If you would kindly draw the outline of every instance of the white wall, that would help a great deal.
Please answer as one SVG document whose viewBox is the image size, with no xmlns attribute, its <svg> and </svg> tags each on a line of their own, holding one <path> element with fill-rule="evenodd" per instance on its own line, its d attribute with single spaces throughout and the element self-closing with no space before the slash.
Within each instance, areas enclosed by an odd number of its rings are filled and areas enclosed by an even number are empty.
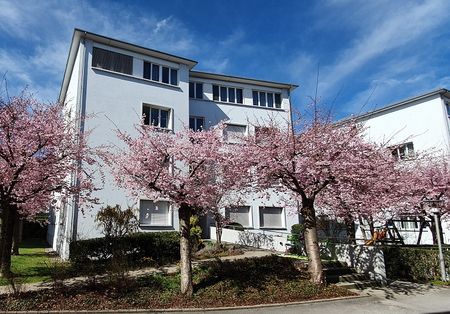
<svg viewBox="0 0 450 314">
<path fill-rule="evenodd" d="M 449 120 L 444 101 L 438 93 L 427 98 L 406 104 L 402 106 L 381 112 L 368 117 L 361 120 L 367 128 L 366 133 L 369 140 L 379 143 L 388 143 L 387 146 L 395 145 L 413 141 L 414 148 L 416 152 L 427 152 L 436 150 L 441 151 L 446 154 L 450 154 L 450 143 Z M 407 244 L 416 244 L 419 232 L 419 228 L 399 231 Z M 423 231 L 421 244 L 432 244 L 432 236 L 428 227 Z M 450 223 L 443 221 L 444 242 L 450 243 Z M 357 238 L 363 238 L 361 230 L 357 227 Z"/>
</svg>

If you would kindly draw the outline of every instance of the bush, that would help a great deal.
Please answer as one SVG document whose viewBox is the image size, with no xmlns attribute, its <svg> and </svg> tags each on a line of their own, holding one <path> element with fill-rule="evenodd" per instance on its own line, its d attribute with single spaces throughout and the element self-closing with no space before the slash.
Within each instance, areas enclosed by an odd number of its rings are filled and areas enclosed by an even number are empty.
<svg viewBox="0 0 450 314">
<path fill-rule="evenodd" d="M 440 277 L 440 269 L 438 257 L 438 251 L 437 247 L 411 247 L 385 246 L 383 249 L 386 267 L 386 274 L 389 279 L 403 279 L 421 282 L 427 282 L 441 278 Z M 450 264 L 450 248 L 444 248 L 444 258 L 447 269 Z"/>
<path fill-rule="evenodd" d="M 291 228 L 291 235 L 289 235 L 288 239 L 291 243 L 292 245 L 289 249 L 291 253 L 302 255 L 306 255 L 306 251 L 304 247 L 304 225 L 302 224 L 293 224 Z"/>
<path fill-rule="evenodd" d="M 93 262 L 106 265 L 113 255 L 113 251 L 119 247 L 125 252 L 128 265 L 135 266 L 152 263 L 158 265 L 176 262 L 180 259 L 180 252 L 179 241 L 180 237 L 178 232 L 158 232 L 146 233 L 142 232 L 115 238 L 96 238 L 92 239 L 75 241 L 70 244 L 70 260 L 75 266 L 83 268 L 88 267 Z"/>
<path fill-rule="evenodd" d="M 138 228 L 138 222 L 134 212 L 133 208 L 129 207 L 125 210 L 121 209 L 120 204 L 115 206 L 108 206 L 104 207 L 98 212 L 96 217 L 96 221 L 98 225 L 102 230 L 103 234 L 107 237 L 121 237 L 136 232 Z"/>
</svg>

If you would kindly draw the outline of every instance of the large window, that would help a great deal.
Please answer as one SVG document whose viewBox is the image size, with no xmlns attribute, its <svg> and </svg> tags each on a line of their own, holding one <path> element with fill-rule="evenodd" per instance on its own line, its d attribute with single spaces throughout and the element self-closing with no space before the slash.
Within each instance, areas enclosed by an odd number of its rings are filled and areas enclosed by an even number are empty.
<svg viewBox="0 0 450 314">
<path fill-rule="evenodd" d="M 391 147 L 392 153 L 392 154 L 396 160 L 404 160 L 411 159 L 415 158 L 415 154 L 413 142 L 410 142 Z"/>
<path fill-rule="evenodd" d="M 418 229 L 419 227 L 419 220 L 415 217 L 403 217 L 399 220 L 401 221 L 396 221 L 397 228 L 403 230 L 407 230 Z"/>
<path fill-rule="evenodd" d="M 260 218 L 260 227 L 263 228 L 277 228 L 275 229 L 285 228 L 284 221 L 284 213 L 283 208 L 279 207 L 261 207 L 259 208 Z"/>
<path fill-rule="evenodd" d="M 103 49 L 96 47 L 93 48 L 92 66 L 95 67 L 116 72 L 124 73 L 125 74 L 132 75 L 133 69 L 132 64 L 133 66 L 133 58 L 130 56 L 115 52 Z"/>
<path fill-rule="evenodd" d="M 281 94 L 279 93 L 275 93 L 259 91 L 254 91 L 252 92 L 253 100 L 253 105 L 258 106 L 264 107 L 275 108 L 273 107 L 280 109 L 281 107 Z"/>
<path fill-rule="evenodd" d="M 232 143 L 238 143 L 242 141 L 243 136 L 247 135 L 246 134 L 246 126 L 240 125 L 231 124 L 227 124 L 224 130 L 224 138 L 227 142 Z"/>
<path fill-rule="evenodd" d="M 250 217 L 251 213 L 250 208 L 249 206 L 238 206 L 240 207 L 228 208 L 225 211 L 225 217 L 231 222 L 236 222 L 240 224 L 244 227 L 251 227 L 251 221 Z"/>
<path fill-rule="evenodd" d="M 201 131 L 204 129 L 204 125 L 205 119 L 202 117 L 200 117 L 190 116 L 189 121 L 189 128 L 192 130 L 197 131 Z"/>
<path fill-rule="evenodd" d="M 197 82 L 189 82 L 189 96 L 190 98 L 203 99 L 203 83 Z"/>
<path fill-rule="evenodd" d="M 172 85 L 177 86 L 178 84 L 178 71 L 179 70 L 144 61 L 144 65 L 143 78 Z"/>
<path fill-rule="evenodd" d="M 217 101 L 233 103 L 237 103 L 242 104 L 243 102 L 243 90 L 238 88 L 230 87 L 223 86 L 213 85 L 213 100 Z"/>
<path fill-rule="evenodd" d="M 172 217 L 169 203 L 165 201 L 160 201 L 156 202 L 149 200 L 140 200 L 140 208 L 139 221 L 141 226 L 153 226 L 166 227 L 172 225 Z"/>
<path fill-rule="evenodd" d="M 169 127 L 170 110 L 168 109 L 161 108 L 148 105 L 143 105 L 143 109 L 142 112 L 144 119 L 144 124 L 147 125 L 152 125 L 161 128 L 166 129 L 170 128 Z"/>
</svg>

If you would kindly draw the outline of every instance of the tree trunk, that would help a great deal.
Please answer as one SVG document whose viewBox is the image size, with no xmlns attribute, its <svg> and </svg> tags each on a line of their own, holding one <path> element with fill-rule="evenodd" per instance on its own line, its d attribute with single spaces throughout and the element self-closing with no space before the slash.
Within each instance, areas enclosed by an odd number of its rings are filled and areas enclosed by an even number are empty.
<svg viewBox="0 0 450 314">
<path fill-rule="evenodd" d="M 356 231 L 354 219 L 350 216 L 344 219 L 345 224 L 346 228 L 347 239 L 349 244 L 356 244 Z"/>
<path fill-rule="evenodd" d="M 13 241 L 12 251 L 12 255 L 19 255 L 19 243 L 21 242 L 22 238 L 22 234 L 23 220 L 20 219 L 19 215 L 14 215 L 16 216 L 14 222 Z"/>
<path fill-rule="evenodd" d="M 193 294 L 192 271 L 191 258 L 190 235 L 190 218 L 192 215 L 192 211 L 190 207 L 186 204 L 182 204 L 179 209 L 179 213 L 180 233 L 181 234 L 180 241 L 180 261 L 181 283 L 181 293 L 190 298 Z"/>
<path fill-rule="evenodd" d="M 9 205 L 2 205 L 2 225 L 0 237 L 0 249 L 1 253 L 0 264 L 0 272 L 3 277 L 9 277 L 11 273 L 11 256 L 13 236 L 15 216 L 17 215 L 16 209 Z"/>
<path fill-rule="evenodd" d="M 219 248 L 222 246 L 221 238 L 222 236 L 222 222 L 216 220 L 216 247 Z"/>
<path fill-rule="evenodd" d="M 320 256 L 320 249 L 319 247 L 315 213 L 314 204 L 314 199 L 305 199 L 302 203 L 302 209 L 301 211 L 304 218 L 305 229 L 304 233 L 305 243 L 306 248 L 308 257 L 308 270 L 311 277 L 311 281 L 316 284 L 323 284 L 324 282 L 323 269 Z"/>
</svg>

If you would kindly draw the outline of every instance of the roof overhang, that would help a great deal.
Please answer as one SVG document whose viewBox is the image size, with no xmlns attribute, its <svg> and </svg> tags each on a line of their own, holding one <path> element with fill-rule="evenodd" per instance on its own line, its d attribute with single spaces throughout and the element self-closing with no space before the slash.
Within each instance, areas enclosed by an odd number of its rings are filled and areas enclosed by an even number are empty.
<svg viewBox="0 0 450 314">
<path fill-rule="evenodd" d="M 282 89 L 294 90 L 299 85 L 269 81 L 240 77 L 211 73 L 207 72 L 195 71 L 190 70 L 190 77 L 207 79 L 238 83 L 249 84 L 261 86 Z"/>
</svg>

